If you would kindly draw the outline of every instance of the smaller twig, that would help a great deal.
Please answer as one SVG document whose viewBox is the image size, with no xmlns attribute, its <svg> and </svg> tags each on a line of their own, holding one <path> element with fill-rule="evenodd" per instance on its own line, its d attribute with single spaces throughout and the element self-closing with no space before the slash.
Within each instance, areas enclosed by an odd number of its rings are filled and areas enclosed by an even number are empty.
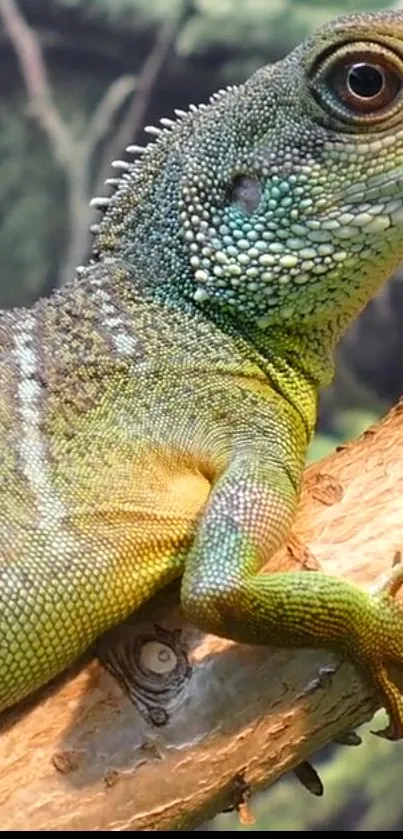
<svg viewBox="0 0 403 839">
<path fill-rule="evenodd" d="M 87 146 L 91 153 L 103 139 L 113 123 L 113 118 L 127 97 L 136 87 L 137 82 L 135 77 L 130 75 L 125 75 L 112 82 L 101 99 L 90 121 L 87 131 Z"/>
<path fill-rule="evenodd" d="M 0 17 L 16 53 L 29 98 L 30 109 L 48 136 L 57 159 L 64 168 L 73 166 L 72 146 L 73 138 L 54 103 L 46 67 L 38 40 L 33 31 L 22 15 L 15 0 L 0 0 Z"/>
<path fill-rule="evenodd" d="M 171 47 L 173 40 L 178 28 L 178 20 L 168 20 L 161 25 L 153 46 L 145 61 L 136 81 L 135 93 L 120 126 L 114 134 L 104 153 L 96 181 L 96 193 L 101 188 L 109 172 L 111 160 L 120 155 L 127 145 L 132 142 L 143 123 L 150 99 L 151 93 Z"/>
</svg>

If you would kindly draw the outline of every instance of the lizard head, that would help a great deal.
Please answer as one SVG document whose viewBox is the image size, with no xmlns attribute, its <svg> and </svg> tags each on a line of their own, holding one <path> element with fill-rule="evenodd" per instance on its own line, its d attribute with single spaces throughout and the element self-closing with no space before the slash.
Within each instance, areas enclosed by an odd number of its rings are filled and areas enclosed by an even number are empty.
<svg viewBox="0 0 403 839">
<path fill-rule="evenodd" d="M 159 295 L 192 303 L 211 316 L 234 316 L 263 331 L 274 325 L 329 324 L 337 336 L 377 290 L 403 256 L 403 12 L 343 17 L 322 29 L 277 64 L 261 68 L 244 84 L 214 95 L 209 105 L 191 109 L 174 122 L 167 120 L 138 162 L 129 164 L 100 224 L 94 252 L 98 258 L 121 256 L 141 281 Z"/>
</svg>

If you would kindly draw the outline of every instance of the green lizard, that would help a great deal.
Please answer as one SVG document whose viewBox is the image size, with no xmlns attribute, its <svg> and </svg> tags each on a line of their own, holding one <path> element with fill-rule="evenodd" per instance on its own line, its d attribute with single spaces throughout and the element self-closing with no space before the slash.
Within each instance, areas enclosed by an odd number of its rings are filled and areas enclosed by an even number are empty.
<svg viewBox="0 0 403 839">
<path fill-rule="evenodd" d="M 1 313 L 0 418 L 1 427 L 0 708 L 9 707 L 60 672 L 101 633 L 126 617 L 172 579 L 182 575 L 181 594 L 184 613 L 202 629 L 247 643 L 332 648 L 346 652 L 369 669 L 391 718 L 384 735 L 395 739 L 403 736 L 403 701 L 386 668 L 389 661 L 403 662 L 403 610 L 393 598 L 403 579 L 403 570 L 394 571 L 381 593 L 374 596 L 343 580 L 316 573 L 258 573 L 287 535 L 296 509 L 307 447 L 314 431 L 318 389 L 331 382 L 335 342 L 403 257 L 403 12 L 344 17 L 323 28 L 282 61 L 255 73 L 246 83 L 213 96 L 210 103 L 163 122 L 156 139 L 133 164 L 121 163 L 114 196 L 94 203 L 105 208 L 90 261 L 66 287 L 29 309 Z"/>
</svg>

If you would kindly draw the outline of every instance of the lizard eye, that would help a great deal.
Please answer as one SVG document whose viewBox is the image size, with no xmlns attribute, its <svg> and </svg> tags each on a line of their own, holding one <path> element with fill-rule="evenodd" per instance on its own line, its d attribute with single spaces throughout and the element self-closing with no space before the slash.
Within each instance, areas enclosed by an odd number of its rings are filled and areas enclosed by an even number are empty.
<svg viewBox="0 0 403 839">
<path fill-rule="evenodd" d="M 354 62 L 341 60 L 332 69 L 329 80 L 339 98 L 351 111 L 365 114 L 384 109 L 394 102 L 402 87 L 402 79 L 394 67 L 389 66 L 384 62 L 376 61 L 369 56 L 360 56 L 360 60 Z"/>
<path fill-rule="evenodd" d="M 316 99 L 329 110 L 346 121 L 357 123 L 363 122 L 372 124 L 390 116 L 393 111 L 401 105 L 403 88 L 403 63 L 398 55 L 377 45 L 359 44 L 361 45 L 346 45 L 327 57 L 315 68 L 311 83 L 311 89 Z"/>
</svg>

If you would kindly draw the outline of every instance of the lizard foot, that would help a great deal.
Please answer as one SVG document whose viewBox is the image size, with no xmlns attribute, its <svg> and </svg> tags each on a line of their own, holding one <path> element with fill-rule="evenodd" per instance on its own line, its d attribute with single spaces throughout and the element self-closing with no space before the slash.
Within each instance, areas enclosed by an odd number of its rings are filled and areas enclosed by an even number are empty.
<svg viewBox="0 0 403 839">
<path fill-rule="evenodd" d="M 403 583 L 403 564 L 399 563 L 393 570 L 386 581 L 382 586 L 378 594 L 381 612 L 382 630 L 382 641 L 386 641 L 386 659 L 392 661 L 403 664 L 403 607 L 395 602 L 394 598 Z M 383 703 L 389 717 L 389 724 L 385 729 L 371 732 L 380 737 L 390 740 L 398 740 L 403 738 L 403 700 L 399 690 L 389 675 L 385 663 L 378 661 L 371 661 L 370 670 L 376 685 L 380 691 L 383 699 Z"/>
</svg>

